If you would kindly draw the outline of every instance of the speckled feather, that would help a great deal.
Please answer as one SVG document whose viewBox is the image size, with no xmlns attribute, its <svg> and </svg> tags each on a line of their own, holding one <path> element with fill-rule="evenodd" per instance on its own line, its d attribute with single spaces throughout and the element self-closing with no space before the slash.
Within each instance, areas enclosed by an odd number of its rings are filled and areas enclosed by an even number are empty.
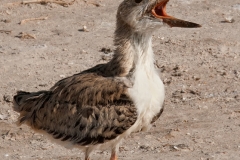
<svg viewBox="0 0 240 160">
<path fill-rule="evenodd" d="M 44 130 L 50 134 L 55 138 L 64 141 L 68 140 L 75 144 L 85 145 L 103 143 L 106 141 L 116 138 L 120 134 L 121 134 L 133 125 L 137 118 L 137 114 L 136 109 L 129 98 L 126 92 L 127 86 L 122 82 L 117 79 L 101 76 L 100 73 L 93 72 L 94 68 L 90 71 L 86 71 L 62 80 L 57 83 L 48 91 L 42 91 L 33 93 L 23 92 L 20 91 L 14 98 L 15 102 L 15 110 L 21 113 L 19 121 L 21 123 L 25 122 L 33 128 Z"/>
</svg>

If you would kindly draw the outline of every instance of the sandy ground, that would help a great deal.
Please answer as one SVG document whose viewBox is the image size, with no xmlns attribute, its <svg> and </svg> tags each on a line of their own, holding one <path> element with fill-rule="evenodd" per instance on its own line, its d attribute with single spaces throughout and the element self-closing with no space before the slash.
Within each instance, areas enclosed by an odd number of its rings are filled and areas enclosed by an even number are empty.
<svg viewBox="0 0 240 160">
<path fill-rule="evenodd" d="M 240 5 L 239 0 L 172 0 L 168 6 L 169 13 L 174 16 L 201 24 L 204 27 L 197 29 L 162 28 L 154 34 L 153 41 L 156 63 L 166 87 L 165 111 L 161 117 L 154 125 L 150 131 L 143 133 L 134 133 L 121 144 L 119 156 L 119 160 L 229 160 L 240 160 L 240 154 L 240 33 Z M 82 159 L 83 153 L 77 149 L 69 150 L 51 142 L 40 134 L 36 134 L 26 126 L 17 127 L 14 123 L 18 115 L 12 109 L 12 97 L 17 90 L 34 91 L 48 89 L 58 80 L 84 70 L 97 64 L 107 62 L 111 56 L 114 47 L 112 42 L 115 25 L 116 8 L 122 0 L 103 0 L 99 1 L 89 0 L 78 0 L 71 5 L 63 6 L 55 3 L 41 4 L 34 3 L 25 5 L 11 2 L 20 2 L 20 0 L 0 0 L 0 159 L 16 160 L 20 159 L 29 160 L 37 159 L 46 160 L 55 160 Z M 109 158 L 109 151 L 95 151 L 92 159 L 105 160 Z M 30 18 L 39 18 L 40 20 L 21 21 Z M 88 32 L 82 31 L 83 25 L 87 27 Z M 105 54 L 102 49 L 109 50 Z"/>
</svg>

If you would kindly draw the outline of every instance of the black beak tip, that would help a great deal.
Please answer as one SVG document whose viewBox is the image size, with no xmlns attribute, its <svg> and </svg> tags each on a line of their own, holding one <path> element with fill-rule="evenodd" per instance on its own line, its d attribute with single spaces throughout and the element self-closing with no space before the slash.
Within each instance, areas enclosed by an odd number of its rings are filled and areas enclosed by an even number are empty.
<svg viewBox="0 0 240 160">
<path fill-rule="evenodd" d="M 198 24 L 195 23 L 195 27 L 193 28 L 199 28 L 203 26 L 199 24 Z"/>
<path fill-rule="evenodd" d="M 186 25 L 186 26 L 183 27 L 186 28 L 198 28 L 203 27 L 201 25 L 196 23 L 190 22 L 189 21 Z"/>
</svg>

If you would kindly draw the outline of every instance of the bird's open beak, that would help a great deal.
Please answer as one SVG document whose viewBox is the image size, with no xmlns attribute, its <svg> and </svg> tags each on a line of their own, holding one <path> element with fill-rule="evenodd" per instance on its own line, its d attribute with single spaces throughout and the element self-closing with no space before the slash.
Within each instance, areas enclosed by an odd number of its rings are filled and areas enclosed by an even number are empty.
<svg viewBox="0 0 240 160">
<path fill-rule="evenodd" d="M 165 0 L 161 1 L 162 2 L 156 4 L 151 11 L 153 16 L 156 18 L 158 18 L 164 20 L 162 21 L 166 23 L 171 27 L 179 27 L 190 28 L 194 28 L 201 27 L 201 25 L 191 22 L 186 21 L 179 19 L 176 18 L 168 15 L 166 12 L 166 6 L 169 1 L 170 0 Z"/>
</svg>

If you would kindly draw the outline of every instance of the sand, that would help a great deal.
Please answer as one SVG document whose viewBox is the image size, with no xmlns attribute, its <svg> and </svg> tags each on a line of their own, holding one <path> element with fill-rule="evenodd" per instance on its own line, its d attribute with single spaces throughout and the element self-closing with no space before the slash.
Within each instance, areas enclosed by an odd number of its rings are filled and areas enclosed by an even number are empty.
<svg viewBox="0 0 240 160">
<path fill-rule="evenodd" d="M 201 24 L 203 28 L 193 29 L 172 28 L 162 27 L 153 35 L 153 43 L 155 55 L 156 65 L 165 84 L 166 91 L 165 110 L 160 118 L 148 132 L 134 133 L 121 144 L 119 156 L 120 160 L 228 160 L 240 160 L 240 33 L 240 5 L 239 0 L 228 1 L 224 0 L 171 0 L 167 8 L 170 15 Z M 84 154 L 78 149 L 70 150 L 53 143 L 43 136 L 34 132 L 25 125 L 19 127 L 15 124 L 18 114 L 12 110 L 12 97 L 17 90 L 34 91 L 49 89 L 54 83 L 63 78 L 74 74 L 100 63 L 106 63 L 110 58 L 114 49 L 113 42 L 113 36 L 115 25 L 115 16 L 117 7 L 122 0 L 85 0 L 77 0 L 72 4 L 63 5 L 55 3 L 39 4 L 35 3 L 27 4 L 20 4 L 21 0 L 0 0 L 0 159 L 19 160 L 68 160 L 83 159 Z M 92 157 L 93 160 L 104 160 L 109 159 L 110 151 L 95 151 Z"/>
</svg>

